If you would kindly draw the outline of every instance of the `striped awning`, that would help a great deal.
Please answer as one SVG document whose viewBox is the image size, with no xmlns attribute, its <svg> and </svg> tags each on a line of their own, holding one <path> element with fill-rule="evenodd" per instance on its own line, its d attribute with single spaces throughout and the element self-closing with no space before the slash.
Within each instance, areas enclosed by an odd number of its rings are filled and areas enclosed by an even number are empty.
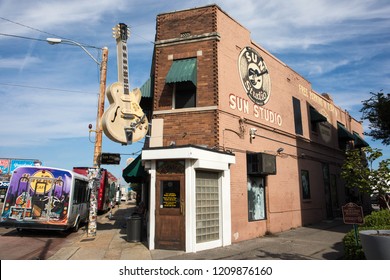
<svg viewBox="0 0 390 280">
<path fill-rule="evenodd" d="M 122 175 L 123 179 L 128 183 L 135 183 L 142 182 L 146 178 L 148 174 L 147 173 L 142 165 L 141 155 L 139 155 L 123 170 Z"/>
<path fill-rule="evenodd" d="M 320 122 L 326 122 L 327 120 L 328 119 L 324 116 L 313 107 L 310 106 L 310 118 L 311 122 L 319 123 Z"/>
<path fill-rule="evenodd" d="M 142 98 L 151 98 L 153 94 L 152 93 L 152 89 L 151 78 L 150 78 L 141 86 L 140 90 L 142 95 Z"/>
<path fill-rule="evenodd" d="M 338 131 L 338 138 L 346 141 L 351 140 L 355 140 L 355 139 L 352 133 L 349 132 L 345 127 L 345 126 L 339 123 L 337 123 Z"/>
<path fill-rule="evenodd" d="M 369 145 L 358 133 L 354 132 L 353 134 L 354 140 L 354 146 L 357 148 L 368 147 Z"/>
<path fill-rule="evenodd" d="M 192 58 L 188 59 L 174 60 L 167 75 L 165 79 L 166 83 L 174 83 L 190 81 L 196 86 L 197 84 L 197 63 L 196 58 Z"/>
</svg>

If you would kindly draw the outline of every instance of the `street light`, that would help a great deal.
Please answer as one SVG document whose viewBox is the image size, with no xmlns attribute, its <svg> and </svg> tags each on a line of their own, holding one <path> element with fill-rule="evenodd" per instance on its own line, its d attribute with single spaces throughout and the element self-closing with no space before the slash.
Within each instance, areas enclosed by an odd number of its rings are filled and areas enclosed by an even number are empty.
<svg viewBox="0 0 390 280">
<path fill-rule="evenodd" d="M 96 123 L 96 136 L 94 150 L 94 156 L 93 163 L 94 167 L 100 167 L 100 158 L 102 150 L 102 130 L 101 119 L 103 115 L 104 111 L 105 94 L 106 84 L 107 69 L 108 53 L 108 48 L 106 47 L 102 48 L 102 62 L 100 62 L 94 58 L 92 54 L 81 44 L 75 41 L 66 39 L 54 38 L 47 38 L 46 40 L 49 44 L 53 45 L 63 43 L 69 43 L 73 45 L 79 46 L 88 56 L 94 60 L 94 62 L 100 66 L 100 89 L 99 94 L 98 109 Z"/>
<path fill-rule="evenodd" d="M 95 169 L 90 171 L 88 175 L 90 182 L 91 191 L 90 198 L 90 207 L 88 229 L 88 236 L 92 237 L 96 236 L 97 222 L 97 186 L 100 185 L 100 157 L 102 149 L 102 128 L 101 121 L 104 111 L 104 107 L 107 71 L 108 51 L 107 47 L 102 48 L 102 62 L 97 61 L 87 49 L 81 44 L 75 41 L 70 40 L 66 39 L 52 38 L 47 38 L 46 40 L 50 45 L 59 44 L 63 42 L 78 46 L 91 58 L 99 65 L 100 69 L 100 86 L 96 124 L 96 136 L 94 148 L 94 155 L 93 164 Z"/>
</svg>

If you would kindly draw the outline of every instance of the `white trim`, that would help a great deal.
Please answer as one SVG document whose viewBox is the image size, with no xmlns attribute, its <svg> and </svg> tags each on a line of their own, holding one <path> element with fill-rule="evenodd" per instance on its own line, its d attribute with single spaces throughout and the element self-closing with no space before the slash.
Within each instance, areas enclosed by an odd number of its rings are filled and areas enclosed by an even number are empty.
<svg viewBox="0 0 390 280">
<path fill-rule="evenodd" d="M 194 185 L 196 181 L 196 171 L 192 168 L 193 160 L 187 159 L 186 162 L 185 184 L 186 188 L 186 210 L 185 223 L 186 229 L 185 244 L 186 252 L 195 252 L 195 249 L 193 240 L 196 239 L 196 230 L 194 231 L 191 229 L 196 228 L 196 211 L 192 211 L 196 209 L 196 191 Z"/>
<path fill-rule="evenodd" d="M 156 177 L 156 160 L 171 159 L 185 159 L 185 191 L 186 195 L 185 220 L 186 233 L 185 238 L 185 252 L 193 252 L 223 246 L 231 245 L 231 228 L 230 173 L 229 165 L 235 163 L 235 157 L 234 155 L 211 151 L 191 146 L 191 147 L 166 148 L 145 150 L 142 151 L 142 160 L 145 164 L 144 166 L 150 167 L 149 174 L 151 175 L 150 184 L 149 241 L 149 250 L 155 250 L 155 229 Z M 220 209 L 221 213 L 220 224 L 220 239 L 215 241 L 197 244 L 196 241 L 196 169 L 204 170 L 208 170 L 221 173 L 218 181 L 220 192 Z"/>
<path fill-rule="evenodd" d="M 202 149 L 194 146 L 188 147 L 165 148 L 142 150 L 142 161 L 152 160 L 171 159 L 189 159 L 202 160 L 205 164 L 203 165 L 208 166 L 206 163 L 209 162 L 209 164 L 212 162 L 216 163 L 221 162 L 219 163 L 234 164 L 235 162 L 235 157 L 233 154 L 229 154 Z"/>
<path fill-rule="evenodd" d="M 155 209 L 156 203 L 156 187 L 155 189 L 156 183 L 156 162 L 152 161 L 150 166 L 152 170 L 149 170 L 150 178 L 150 201 L 149 210 L 150 208 L 149 215 L 149 223 L 148 227 L 149 233 L 148 239 L 149 247 L 150 251 L 155 249 L 155 215 L 156 207 Z"/>
<path fill-rule="evenodd" d="M 153 115 L 170 114 L 174 114 L 186 112 L 197 112 L 208 111 L 217 110 L 218 108 L 218 106 L 206 106 L 204 107 L 200 107 L 182 108 L 178 109 L 166 110 L 153 111 Z"/>
</svg>

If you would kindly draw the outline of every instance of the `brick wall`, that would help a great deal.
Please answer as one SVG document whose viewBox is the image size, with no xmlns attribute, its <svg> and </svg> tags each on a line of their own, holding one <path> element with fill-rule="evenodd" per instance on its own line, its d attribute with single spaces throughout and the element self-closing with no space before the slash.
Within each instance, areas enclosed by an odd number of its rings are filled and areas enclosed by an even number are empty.
<svg viewBox="0 0 390 280">
<path fill-rule="evenodd" d="M 166 110 L 172 110 L 173 86 L 165 83 L 165 79 L 174 60 L 189 58 L 197 58 L 197 78 L 196 107 L 187 111 L 181 109 L 164 114 L 159 113 L 153 117 L 164 119 L 164 133 L 163 146 L 170 145 L 173 140 L 177 146 L 191 144 L 212 147 L 219 145 L 218 140 L 219 133 L 218 126 L 218 115 L 216 110 L 197 111 L 197 108 L 212 106 L 216 107 L 218 103 L 218 74 L 217 41 L 208 35 L 216 31 L 216 6 L 209 6 L 199 10 L 188 10 L 172 13 L 157 15 L 157 28 L 154 75 L 155 73 L 154 102 L 153 106 L 155 112 Z M 191 39 L 187 38 L 185 32 Z"/>
</svg>

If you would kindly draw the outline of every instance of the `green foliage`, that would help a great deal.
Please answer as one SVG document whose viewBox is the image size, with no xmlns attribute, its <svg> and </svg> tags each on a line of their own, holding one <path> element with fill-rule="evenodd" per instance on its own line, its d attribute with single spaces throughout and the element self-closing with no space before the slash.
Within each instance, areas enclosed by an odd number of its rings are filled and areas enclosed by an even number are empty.
<svg viewBox="0 0 390 280">
<path fill-rule="evenodd" d="M 346 234 L 343 239 L 344 251 L 344 259 L 355 260 L 360 260 L 365 259 L 365 257 L 364 253 L 360 244 L 360 239 L 359 241 L 359 245 L 356 245 L 355 233 L 354 230 L 352 230 Z"/>
<path fill-rule="evenodd" d="M 377 169 L 373 169 L 373 162 L 380 158 L 384 154 L 378 149 L 374 149 L 370 147 L 364 147 L 366 148 L 349 150 L 346 153 L 346 159 L 342 167 L 341 176 L 346 181 L 347 187 L 357 189 L 361 192 L 372 194 L 373 193 L 377 193 L 383 202 L 389 201 L 386 194 L 390 192 L 390 159 L 387 159 L 380 161 Z M 385 203 L 387 208 L 390 209 L 389 202 Z"/>
<path fill-rule="evenodd" d="M 390 229 L 390 210 L 383 210 L 381 211 L 373 212 L 369 215 L 364 218 L 364 224 L 361 226 L 359 226 L 359 230 L 378 229 Z M 355 232 L 356 231 L 352 230 L 346 234 L 343 239 L 344 251 L 344 259 L 365 259 L 365 256 L 361 246 L 359 235 L 358 236 L 358 246 L 356 243 Z"/>
<path fill-rule="evenodd" d="M 366 229 L 390 229 L 390 211 L 388 210 L 381 210 L 383 211 L 379 211 L 373 212 L 369 215 L 364 218 L 364 225 L 361 226 L 365 228 Z"/>
<path fill-rule="evenodd" d="M 362 101 L 364 107 L 360 110 L 363 114 L 362 119 L 368 120 L 370 132 L 365 134 L 371 137 L 376 140 L 382 140 L 382 144 L 386 145 L 390 145 L 390 93 L 385 94 L 381 91 L 377 93 L 371 92 L 371 96 L 368 100 Z"/>
</svg>

